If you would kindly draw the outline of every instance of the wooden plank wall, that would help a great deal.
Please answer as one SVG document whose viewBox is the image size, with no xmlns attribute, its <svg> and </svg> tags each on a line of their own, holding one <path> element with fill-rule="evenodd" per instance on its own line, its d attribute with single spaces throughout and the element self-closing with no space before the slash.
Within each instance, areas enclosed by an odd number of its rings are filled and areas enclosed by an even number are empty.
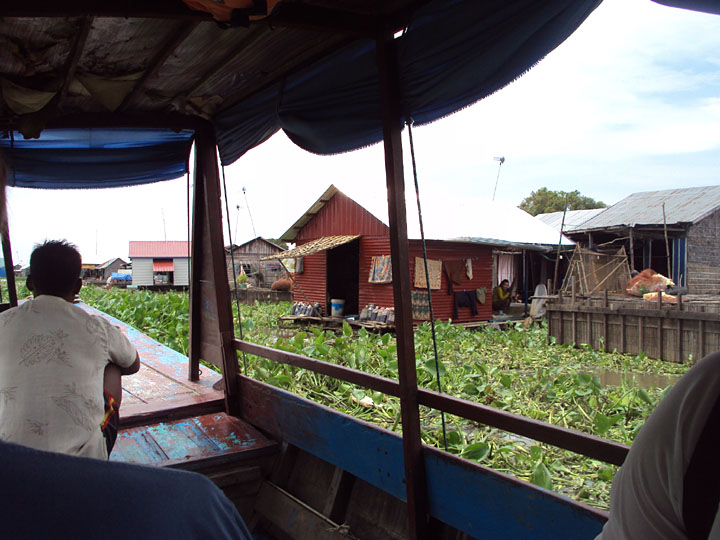
<svg viewBox="0 0 720 540">
<path fill-rule="evenodd" d="M 636 355 L 642 352 L 650 358 L 662 359 L 671 362 L 696 362 L 711 352 L 720 350 L 720 302 L 691 302 L 671 304 L 620 299 L 590 298 L 577 297 L 573 300 L 560 297 L 559 301 L 548 302 L 547 311 L 549 338 L 553 336 L 558 344 L 588 344 L 594 349 Z"/>
</svg>

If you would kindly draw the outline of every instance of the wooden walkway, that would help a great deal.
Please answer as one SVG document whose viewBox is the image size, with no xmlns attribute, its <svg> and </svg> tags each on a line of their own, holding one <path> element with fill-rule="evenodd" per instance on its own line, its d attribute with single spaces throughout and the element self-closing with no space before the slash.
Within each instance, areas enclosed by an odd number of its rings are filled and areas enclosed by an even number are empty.
<svg viewBox="0 0 720 540">
<path fill-rule="evenodd" d="M 141 361 L 141 367 L 138 373 L 123 378 L 123 397 L 120 411 L 121 428 L 110 460 L 145 465 L 177 467 L 196 470 L 231 461 L 247 461 L 277 452 L 277 443 L 268 439 L 252 426 L 237 418 L 224 414 L 224 395 L 222 390 L 217 390 L 212 386 L 222 379 L 220 374 L 202 366 L 199 382 L 188 381 L 188 358 L 158 342 L 123 322 L 84 304 L 77 305 L 90 313 L 102 316 L 120 329 L 137 348 Z"/>
</svg>

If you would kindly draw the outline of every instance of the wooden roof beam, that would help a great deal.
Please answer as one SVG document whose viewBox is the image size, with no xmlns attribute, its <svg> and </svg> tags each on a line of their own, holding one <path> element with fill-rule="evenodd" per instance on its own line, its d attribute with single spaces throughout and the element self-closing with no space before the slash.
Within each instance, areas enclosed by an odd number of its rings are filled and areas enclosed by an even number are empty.
<svg viewBox="0 0 720 540">
<path fill-rule="evenodd" d="M 57 104 L 61 107 L 75 74 L 76 69 L 82 55 L 92 23 L 93 17 L 84 17 L 81 23 L 80 28 L 73 41 L 66 66 L 64 79 L 60 90 L 57 96 Z"/>
<path fill-rule="evenodd" d="M 82 16 L 105 17 L 140 18 L 183 19 L 198 20 L 212 20 L 211 14 L 192 10 L 179 0 L 67 0 L 60 2 L 53 0 L 37 0 L 30 2 L 23 0 L 3 0 L 0 4 L 0 16 L 5 17 L 73 17 Z"/>
<path fill-rule="evenodd" d="M 130 93 L 124 98 L 117 111 L 123 111 L 141 91 L 145 84 L 164 64 L 168 58 L 193 31 L 199 23 L 199 21 L 187 21 L 182 23 L 171 32 L 171 36 L 152 59 L 141 77 L 137 82 Z"/>
<path fill-rule="evenodd" d="M 152 18 L 210 21 L 214 20 L 210 14 L 202 11 L 191 10 L 180 0 L 68 0 L 61 2 L 54 0 L 36 0 L 32 2 L 25 0 L 3 0 L 0 4 L 0 17 L 75 17 L 84 16 L 97 17 Z M 279 4 L 268 18 L 252 21 L 251 25 L 268 25 L 305 28 L 372 38 L 376 36 L 379 29 L 388 23 L 395 31 L 400 30 L 409 22 L 411 13 L 430 0 L 409 0 L 404 8 L 392 13 L 379 13 L 375 14 L 357 13 L 307 4 L 293 3 Z"/>
</svg>

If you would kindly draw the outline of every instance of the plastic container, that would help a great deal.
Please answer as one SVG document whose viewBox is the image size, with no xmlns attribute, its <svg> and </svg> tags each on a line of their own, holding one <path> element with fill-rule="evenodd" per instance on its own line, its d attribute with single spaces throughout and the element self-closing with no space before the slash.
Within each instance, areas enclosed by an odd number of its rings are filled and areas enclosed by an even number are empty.
<svg viewBox="0 0 720 540">
<path fill-rule="evenodd" d="M 331 299 L 331 315 L 334 317 L 342 317 L 344 308 L 345 300 L 343 299 Z"/>
</svg>

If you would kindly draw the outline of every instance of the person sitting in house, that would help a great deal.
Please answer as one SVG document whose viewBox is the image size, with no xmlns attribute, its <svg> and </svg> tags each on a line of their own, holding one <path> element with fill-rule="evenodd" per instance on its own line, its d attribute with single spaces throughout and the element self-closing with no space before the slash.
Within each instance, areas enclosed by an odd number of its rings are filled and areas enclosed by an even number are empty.
<svg viewBox="0 0 720 540">
<path fill-rule="evenodd" d="M 39 449 L 74 455 L 107 459 L 117 435 L 118 413 L 121 397 L 121 376 L 136 373 L 140 366 L 139 355 L 127 338 L 105 318 L 91 315 L 72 304 L 81 287 L 81 257 L 75 246 L 65 241 L 46 241 L 32 251 L 27 287 L 33 292 L 33 299 L 0 314 L 0 439 Z"/>
<path fill-rule="evenodd" d="M 509 280 L 503 279 L 500 284 L 493 289 L 492 300 L 492 307 L 493 311 L 497 311 L 501 314 L 509 310 L 511 299 Z"/>
</svg>

